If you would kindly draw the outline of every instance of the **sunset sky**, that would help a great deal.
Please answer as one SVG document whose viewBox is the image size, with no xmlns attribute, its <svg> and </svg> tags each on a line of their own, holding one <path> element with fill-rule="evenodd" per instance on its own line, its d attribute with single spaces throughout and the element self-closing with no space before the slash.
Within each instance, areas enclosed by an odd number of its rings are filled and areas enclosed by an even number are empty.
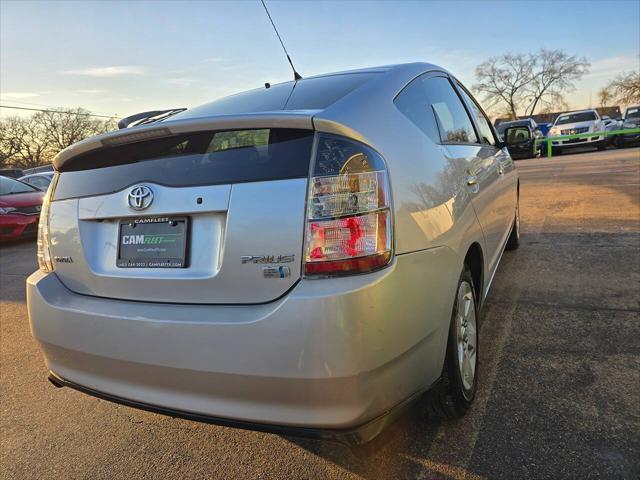
<svg viewBox="0 0 640 480">
<path fill-rule="evenodd" d="M 37 108 L 52 107 L 83 107 L 95 112 L 122 116 L 154 108 L 192 106 L 238 91 L 289 79 L 293 76 L 259 1 L 230 2 L 114 1 L 95 2 L 1 1 L 0 6 L 0 104 Z M 298 69 L 303 76 L 361 67 L 423 60 L 446 67 L 470 87 L 474 82 L 474 68 L 489 57 L 509 51 L 527 53 L 545 47 L 583 56 L 592 64 L 590 73 L 577 85 L 578 89 L 567 97 L 573 109 L 597 104 L 597 91 L 618 73 L 640 68 L 640 1 L 613 2 L 504 2 L 266 2 Z M 1 115 L 16 114 L 15 110 L 0 109 Z"/>
</svg>

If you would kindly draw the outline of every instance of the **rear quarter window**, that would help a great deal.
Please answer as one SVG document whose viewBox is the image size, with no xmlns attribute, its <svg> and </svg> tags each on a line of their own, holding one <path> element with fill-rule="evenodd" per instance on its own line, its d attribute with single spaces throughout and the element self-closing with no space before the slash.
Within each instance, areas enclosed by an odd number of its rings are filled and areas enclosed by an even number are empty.
<svg viewBox="0 0 640 480">
<path fill-rule="evenodd" d="M 478 143 L 478 139 L 472 122 L 460 98 L 447 78 L 443 76 L 434 76 L 427 74 L 414 80 L 402 91 L 395 101 L 401 112 L 428 136 L 437 143 L 459 143 L 463 144 Z"/>
</svg>

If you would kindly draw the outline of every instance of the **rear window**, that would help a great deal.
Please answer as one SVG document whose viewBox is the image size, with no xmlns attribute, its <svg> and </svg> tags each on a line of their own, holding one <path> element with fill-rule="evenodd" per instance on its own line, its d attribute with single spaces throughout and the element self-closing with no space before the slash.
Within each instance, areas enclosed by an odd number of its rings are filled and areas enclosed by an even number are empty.
<svg viewBox="0 0 640 480">
<path fill-rule="evenodd" d="M 293 90 L 290 97 L 286 103 L 285 110 L 325 109 L 378 74 L 379 73 L 354 73 L 352 74 L 343 74 L 324 77 L 313 78 L 306 80 L 299 81 Z"/>
<path fill-rule="evenodd" d="M 110 193 L 121 190 L 137 182 L 148 182 L 177 187 L 186 186 L 225 184 L 308 177 L 314 131 L 297 129 L 247 129 L 240 130 L 190 133 L 101 149 L 72 159 L 63 166 L 54 195 L 54 200 Z"/>
<path fill-rule="evenodd" d="M 261 88 L 226 97 L 185 111 L 170 118 L 172 120 L 218 115 L 225 115 L 284 110 L 313 110 L 324 109 L 360 86 L 379 73 L 375 72 L 367 72 L 363 73 L 342 74 L 305 79 L 295 82 L 288 82 L 274 85 L 269 88 Z"/>
<path fill-rule="evenodd" d="M 496 128 L 497 132 L 501 135 L 503 135 L 506 129 L 512 127 L 526 127 L 526 123 L 524 122 L 504 122 L 499 124 Z"/>
</svg>

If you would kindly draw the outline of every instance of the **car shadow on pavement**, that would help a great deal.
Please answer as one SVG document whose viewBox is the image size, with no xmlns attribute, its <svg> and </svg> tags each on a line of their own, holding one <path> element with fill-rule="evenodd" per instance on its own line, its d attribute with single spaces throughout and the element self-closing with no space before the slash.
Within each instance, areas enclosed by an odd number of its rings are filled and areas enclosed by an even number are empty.
<svg viewBox="0 0 640 480">
<path fill-rule="evenodd" d="M 393 423 L 371 442 L 361 446 L 351 447 L 334 442 L 290 437 L 282 437 L 292 443 L 363 478 L 370 480 L 385 478 L 420 478 L 425 473 L 428 454 L 431 446 L 438 436 L 439 428 L 443 421 L 428 415 L 424 398 L 416 402 Z"/>
</svg>

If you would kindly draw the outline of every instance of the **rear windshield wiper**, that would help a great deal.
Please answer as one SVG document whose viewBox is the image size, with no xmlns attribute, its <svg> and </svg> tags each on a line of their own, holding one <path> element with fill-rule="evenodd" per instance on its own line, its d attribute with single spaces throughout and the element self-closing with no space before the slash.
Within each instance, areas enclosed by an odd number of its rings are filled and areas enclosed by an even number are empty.
<svg viewBox="0 0 640 480">
<path fill-rule="evenodd" d="M 132 115 L 120 120 L 118 123 L 118 128 L 123 129 L 128 127 L 151 123 L 162 120 L 181 112 L 187 110 L 187 108 L 176 108 L 172 109 L 148 111 Z"/>
</svg>

